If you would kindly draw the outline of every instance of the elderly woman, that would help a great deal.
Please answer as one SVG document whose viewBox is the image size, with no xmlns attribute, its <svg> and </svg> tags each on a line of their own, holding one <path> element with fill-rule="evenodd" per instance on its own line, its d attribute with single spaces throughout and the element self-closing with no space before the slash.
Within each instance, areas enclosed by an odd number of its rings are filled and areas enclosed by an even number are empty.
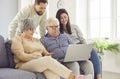
<svg viewBox="0 0 120 79">
<path fill-rule="evenodd" d="M 31 19 L 25 19 L 21 21 L 20 26 L 20 30 L 21 32 L 20 36 L 17 36 L 12 39 L 12 44 L 11 49 L 14 54 L 14 60 L 16 64 L 16 68 L 25 70 L 35 72 L 43 72 L 45 75 L 47 79 L 60 79 L 60 76 L 64 77 L 62 78 L 71 79 L 75 79 L 75 77 L 71 70 L 70 70 L 61 64 L 50 56 L 52 54 L 49 54 L 41 43 L 38 39 L 33 38 L 33 36 L 36 26 L 33 20 Z"/>
</svg>

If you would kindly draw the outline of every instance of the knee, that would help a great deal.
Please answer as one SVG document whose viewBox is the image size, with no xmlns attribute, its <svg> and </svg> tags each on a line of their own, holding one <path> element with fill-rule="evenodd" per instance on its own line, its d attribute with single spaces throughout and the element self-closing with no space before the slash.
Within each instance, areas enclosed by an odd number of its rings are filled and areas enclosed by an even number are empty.
<svg viewBox="0 0 120 79">
<path fill-rule="evenodd" d="M 72 66 L 73 65 L 75 67 L 80 68 L 79 63 L 77 62 L 73 62 Z"/>
<path fill-rule="evenodd" d="M 87 61 L 82 65 L 87 68 L 92 72 L 94 72 L 93 63 L 92 62 L 88 60 L 89 61 Z"/>
<path fill-rule="evenodd" d="M 42 59 L 43 61 L 47 61 L 48 62 L 54 59 L 51 56 L 44 56 Z M 41 58 L 40 59 L 41 59 Z"/>
</svg>

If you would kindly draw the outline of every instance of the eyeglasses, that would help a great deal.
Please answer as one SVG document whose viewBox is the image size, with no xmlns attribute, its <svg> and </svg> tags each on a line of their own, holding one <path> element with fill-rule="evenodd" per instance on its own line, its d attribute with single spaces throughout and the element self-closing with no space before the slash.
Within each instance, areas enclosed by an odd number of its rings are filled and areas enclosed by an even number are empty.
<svg viewBox="0 0 120 79">
<path fill-rule="evenodd" d="M 47 26 L 53 29 L 59 28 L 59 25 L 55 25 L 57 26 Z"/>
</svg>

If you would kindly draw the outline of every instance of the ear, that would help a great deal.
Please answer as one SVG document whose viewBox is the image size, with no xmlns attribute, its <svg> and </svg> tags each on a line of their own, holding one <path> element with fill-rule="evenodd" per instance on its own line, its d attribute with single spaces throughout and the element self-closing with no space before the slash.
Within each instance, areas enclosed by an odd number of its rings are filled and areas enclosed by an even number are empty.
<svg viewBox="0 0 120 79">
<path fill-rule="evenodd" d="M 48 27 L 46 27 L 46 30 L 48 30 Z"/>
<path fill-rule="evenodd" d="M 36 3 L 33 4 L 33 5 L 35 9 Z"/>
</svg>

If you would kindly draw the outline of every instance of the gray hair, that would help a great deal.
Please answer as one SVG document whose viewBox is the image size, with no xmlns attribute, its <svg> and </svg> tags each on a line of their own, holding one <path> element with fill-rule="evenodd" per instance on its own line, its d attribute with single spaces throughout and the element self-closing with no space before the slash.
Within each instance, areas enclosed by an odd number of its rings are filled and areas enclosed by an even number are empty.
<svg viewBox="0 0 120 79">
<path fill-rule="evenodd" d="M 27 19 L 21 20 L 21 21 L 19 25 L 20 30 L 21 34 L 24 30 L 29 30 L 30 29 L 31 30 L 35 30 L 37 26 L 36 25 L 36 24 L 32 19 L 28 18 Z"/>
<path fill-rule="evenodd" d="M 59 26 L 59 22 L 58 19 L 54 17 L 50 17 L 49 19 L 48 17 L 46 24 L 46 28 L 52 24 L 52 22 L 56 21 L 58 24 Z"/>
</svg>

